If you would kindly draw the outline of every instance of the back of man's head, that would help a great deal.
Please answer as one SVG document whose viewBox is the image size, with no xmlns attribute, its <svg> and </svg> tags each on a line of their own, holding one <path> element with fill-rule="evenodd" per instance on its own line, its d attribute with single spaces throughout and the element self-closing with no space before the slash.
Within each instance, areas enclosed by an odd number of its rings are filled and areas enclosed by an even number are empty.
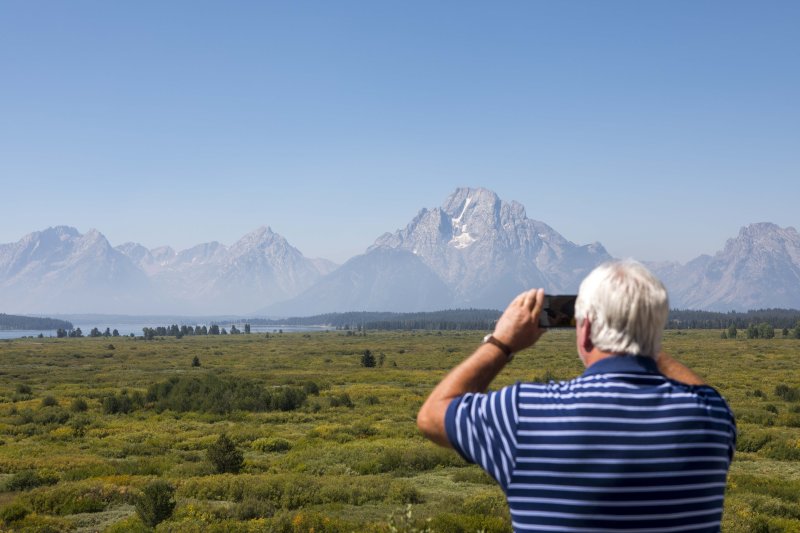
<svg viewBox="0 0 800 533">
<path fill-rule="evenodd" d="M 591 324 L 591 341 L 599 349 L 606 352 L 657 357 L 660 350 L 662 332 L 666 322 L 669 308 L 667 292 L 663 284 L 641 264 L 632 260 L 607 262 L 594 269 L 581 283 L 575 309 L 578 323 L 587 318 Z"/>
</svg>

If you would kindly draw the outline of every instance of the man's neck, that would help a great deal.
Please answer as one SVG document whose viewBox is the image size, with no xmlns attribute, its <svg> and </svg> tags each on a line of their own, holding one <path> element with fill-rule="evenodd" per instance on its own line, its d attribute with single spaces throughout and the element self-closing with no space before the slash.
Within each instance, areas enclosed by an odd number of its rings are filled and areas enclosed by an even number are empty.
<svg viewBox="0 0 800 533">
<path fill-rule="evenodd" d="M 598 361 L 611 357 L 616 355 L 612 352 L 606 352 L 594 347 L 591 351 L 582 355 L 581 359 L 584 364 L 585 368 L 588 368 Z"/>
</svg>

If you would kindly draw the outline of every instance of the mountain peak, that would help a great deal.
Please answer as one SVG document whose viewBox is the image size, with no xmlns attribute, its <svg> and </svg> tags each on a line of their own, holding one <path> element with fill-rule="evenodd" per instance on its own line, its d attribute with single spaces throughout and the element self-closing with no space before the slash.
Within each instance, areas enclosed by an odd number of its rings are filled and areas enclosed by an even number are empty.
<svg viewBox="0 0 800 533">
<path fill-rule="evenodd" d="M 80 236 L 80 233 L 75 227 L 63 225 L 58 225 L 60 226 L 51 227 L 43 232 L 51 232 L 57 234 L 55 235 L 70 237 L 76 237 Z"/>
<path fill-rule="evenodd" d="M 95 228 L 90 228 L 83 236 L 84 239 L 91 242 L 94 241 L 104 240 L 105 236 Z"/>
<path fill-rule="evenodd" d="M 756 222 L 740 228 L 739 236 L 754 236 L 773 232 L 781 230 L 779 225 L 769 222 Z"/>
<path fill-rule="evenodd" d="M 272 231 L 271 227 L 267 226 L 260 226 L 251 232 L 245 235 L 230 247 L 234 251 L 239 251 L 251 248 L 260 248 L 274 246 L 290 246 L 284 237 L 279 234 Z"/>
<path fill-rule="evenodd" d="M 485 209 L 487 208 L 492 209 L 501 202 L 496 193 L 488 189 L 482 188 L 459 187 L 445 201 L 440 208 L 450 216 L 459 220 L 471 205 L 473 209 L 477 206 L 481 206 Z"/>
<path fill-rule="evenodd" d="M 265 225 L 261 225 L 250 233 L 249 235 L 256 235 L 260 236 L 272 234 L 274 233 L 271 228 L 270 226 Z"/>
<path fill-rule="evenodd" d="M 773 307 L 797 307 L 800 299 L 800 236 L 793 227 L 782 228 L 775 223 L 761 222 L 742 227 L 736 237 L 727 240 L 723 249 L 712 256 L 701 256 L 681 267 L 668 267 L 655 269 L 669 287 L 672 304 L 688 308 L 722 310 L 736 309 L 740 310 Z"/>
<path fill-rule="evenodd" d="M 580 279 L 597 264 L 610 258 L 601 245 L 579 246 L 569 241 L 545 224 L 527 218 L 524 207 L 518 202 L 505 202 L 494 192 L 485 188 L 458 187 L 445 201 L 440 208 L 424 209 L 403 229 L 379 237 L 368 252 L 384 247 L 410 252 L 419 258 L 440 277 L 452 291 L 458 305 L 501 306 L 518 293 L 533 286 L 542 286 L 552 291 L 569 292 L 576 290 Z"/>
<path fill-rule="evenodd" d="M 49 227 L 43 230 L 30 233 L 22 237 L 21 242 L 29 243 L 40 240 L 46 240 L 65 241 L 81 237 L 80 232 L 75 228 L 70 226 L 60 225 L 59 226 Z"/>
<path fill-rule="evenodd" d="M 796 249 L 800 243 L 800 236 L 792 226 L 782 228 L 776 224 L 767 222 L 759 222 L 750 224 L 741 228 L 737 237 L 729 239 L 726 244 L 726 254 L 733 250 L 750 250 L 763 251 L 769 249 L 787 249 L 787 244 L 790 249 Z"/>
</svg>

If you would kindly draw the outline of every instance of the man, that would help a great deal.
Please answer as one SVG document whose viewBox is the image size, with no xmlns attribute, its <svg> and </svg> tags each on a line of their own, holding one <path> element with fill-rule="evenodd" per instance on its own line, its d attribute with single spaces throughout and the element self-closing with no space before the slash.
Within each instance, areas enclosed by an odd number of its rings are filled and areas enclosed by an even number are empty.
<svg viewBox="0 0 800 533">
<path fill-rule="evenodd" d="M 720 395 L 686 367 L 660 351 L 661 337 L 668 313 L 668 298 L 663 284 L 638 262 L 624 261 L 603 264 L 590 273 L 580 286 L 575 308 L 577 351 L 587 370 L 579 377 L 567 382 L 543 384 L 520 383 L 486 394 L 489 384 L 517 352 L 535 344 L 544 331 L 537 326 L 545 292 L 541 289 L 521 293 L 504 311 L 494 331 L 472 355 L 449 373 L 433 391 L 418 413 L 418 426 L 427 437 L 442 446 L 455 448 L 467 461 L 479 464 L 500 484 L 507 496 L 514 531 L 593 532 L 629 531 L 657 533 L 719 531 L 726 478 L 735 443 L 735 418 Z"/>
</svg>

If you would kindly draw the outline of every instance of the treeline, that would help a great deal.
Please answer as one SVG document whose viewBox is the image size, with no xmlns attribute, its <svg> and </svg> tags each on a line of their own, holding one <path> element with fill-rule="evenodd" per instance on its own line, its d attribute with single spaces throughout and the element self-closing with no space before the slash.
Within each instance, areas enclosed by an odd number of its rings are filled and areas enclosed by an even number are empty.
<svg viewBox="0 0 800 533">
<path fill-rule="evenodd" d="M 142 337 L 147 340 L 151 340 L 157 337 L 172 337 L 181 338 L 184 336 L 205 335 L 250 334 L 251 331 L 250 324 L 244 324 L 243 329 L 238 329 L 235 324 L 230 326 L 230 333 L 227 329 L 216 324 L 209 326 L 191 326 L 174 324 L 169 326 L 145 327 L 142 330 Z M 86 336 L 80 327 L 75 329 L 70 329 L 58 328 L 56 333 L 58 338 L 81 338 L 85 336 L 92 337 L 119 337 L 120 334 L 117 329 L 111 330 L 107 327 L 104 331 L 100 331 L 97 327 L 93 328 Z M 133 332 L 129 336 L 134 337 Z"/>
<path fill-rule="evenodd" d="M 73 325 L 71 322 L 57 319 L 48 318 L 32 317 L 16 315 L 9 315 L 4 313 L 0 313 L 0 329 L 11 330 L 56 330 L 60 328 L 67 330 L 73 330 Z"/>
<path fill-rule="evenodd" d="M 293 317 L 279 320 L 261 319 L 250 319 L 249 322 L 255 325 L 278 326 L 328 326 L 343 330 L 487 330 L 491 330 L 502 312 L 491 309 L 452 309 L 432 312 L 404 313 L 392 312 L 358 312 L 332 313 L 303 317 Z M 667 329 L 723 329 L 732 325 L 740 329 L 746 329 L 749 325 L 767 323 L 778 329 L 795 327 L 800 321 L 800 310 L 792 309 L 762 309 L 743 312 L 718 312 L 672 309 L 669 314 Z"/>
<path fill-rule="evenodd" d="M 185 325 L 179 326 L 175 324 L 168 326 L 160 326 L 153 328 L 147 327 L 143 328 L 143 337 L 147 340 L 151 340 L 157 336 L 162 337 L 171 336 L 179 339 L 184 336 L 205 335 L 225 335 L 230 334 L 235 335 L 242 334 L 250 334 L 251 330 L 251 326 L 247 322 L 241 331 L 234 323 L 230 327 L 230 333 L 227 329 L 216 324 L 209 326 L 189 326 Z"/>
<path fill-rule="evenodd" d="M 757 324 L 751 324 L 743 331 L 747 339 L 770 339 L 776 337 L 775 329 L 771 324 L 764 322 Z M 788 337 L 796 339 L 800 339 L 800 321 L 793 328 L 783 327 L 780 334 L 785 338 Z M 732 324 L 726 329 L 722 329 L 721 338 L 726 339 L 736 339 L 739 334 L 737 327 Z"/>
<path fill-rule="evenodd" d="M 69 329 L 59 328 L 57 331 L 57 338 L 81 338 L 85 336 L 80 327 L 73 329 Z M 120 335 L 117 329 L 111 330 L 107 327 L 103 333 L 95 326 L 88 335 L 90 337 L 119 337 Z"/>
<path fill-rule="evenodd" d="M 794 328 L 800 321 L 800 310 L 792 309 L 760 309 L 744 312 L 716 312 L 689 310 L 670 310 L 667 326 L 668 329 L 722 329 L 734 326 L 739 329 L 746 329 L 749 325 L 760 324 L 768 324 L 775 328 Z"/>
<path fill-rule="evenodd" d="M 405 313 L 393 312 L 354 312 L 321 314 L 307 317 L 293 317 L 279 320 L 259 319 L 250 319 L 251 323 L 257 325 L 278 326 L 282 325 L 293 326 L 308 326 L 321 325 L 333 327 L 343 330 L 360 330 L 364 329 L 377 330 L 491 330 L 501 313 L 497 310 L 489 309 L 453 309 L 430 312 Z"/>
</svg>

